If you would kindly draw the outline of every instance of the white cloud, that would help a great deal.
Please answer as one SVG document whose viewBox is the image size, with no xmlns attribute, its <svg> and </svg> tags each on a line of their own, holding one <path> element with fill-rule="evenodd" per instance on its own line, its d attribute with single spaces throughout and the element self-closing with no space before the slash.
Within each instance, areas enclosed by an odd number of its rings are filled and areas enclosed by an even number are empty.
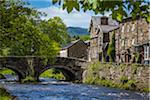
<svg viewBox="0 0 150 100">
<path fill-rule="evenodd" d="M 47 8 L 41 8 L 37 10 L 39 11 L 44 12 L 48 15 L 46 17 L 42 17 L 42 19 L 47 19 L 57 16 L 61 17 L 66 25 L 68 26 L 81 27 L 87 28 L 89 25 L 89 24 L 91 17 L 92 14 L 89 12 L 86 13 L 82 12 L 74 11 L 68 14 L 66 10 L 62 10 L 61 8 L 55 6 L 51 6 Z"/>
<path fill-rule="evenodd" d="M 44 12 L 48 15 L 46 17 L 42 17 L 42 19 L 48 19 L 53 17 L 58 16 L 63 19 L 64 23 L 68 26 L 80 27 L 87 28 L 89 27 L 90 19 L 91 21 L 91 16 L 94 16 L 95 14 L 91 12 L 87 11 L 89 12 L 85 12 L 81 11 L 79 12 L 74 10 L 74 11 L 68 14 L 66 10 L 62 10 L 60 7 L 54 6 L 50 6 L 50 7 L 37 9 L 39 10 L 37 11 Z M 107 16 L 110 14 L 108 13 L 104 14 Z"/>
</svg>

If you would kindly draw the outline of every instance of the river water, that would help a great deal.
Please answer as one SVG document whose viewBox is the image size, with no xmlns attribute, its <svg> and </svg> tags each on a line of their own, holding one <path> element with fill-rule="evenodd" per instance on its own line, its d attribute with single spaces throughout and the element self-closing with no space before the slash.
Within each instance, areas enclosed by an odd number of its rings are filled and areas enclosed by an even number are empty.
<svg viewBox="0 0 150 100">
<path fill-rule="evenodd" d="M 147 95 L 145 94 L 134 92 L 118 89 L 113 88 L 109 88 L 100 86 L 92 85 L 81 84 L 77 84 L 66 82 L 59 81 L 52 79 L 41 78 L 41 82 L 36 84 L 20 84 L 16 82 L 15 83 L 15 78 L 9 78 L 6 80 L 1 80 L 0 83 L 4 85 L 4 87 L 10 91 L 12 95 L 17 96 L 18 99 L 21 100 L 149 100 L 148 97 L 148 93 Z"/>
</svg>

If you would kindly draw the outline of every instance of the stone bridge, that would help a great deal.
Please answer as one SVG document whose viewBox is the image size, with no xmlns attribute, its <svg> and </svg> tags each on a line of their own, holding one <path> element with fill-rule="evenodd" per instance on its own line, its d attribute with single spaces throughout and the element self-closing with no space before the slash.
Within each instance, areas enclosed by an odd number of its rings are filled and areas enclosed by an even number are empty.
<svg viewBox="0 0 150 100">
<path fill-rule="evenodd" d="M 87 66 L 88 62 L 87 61 L 75 58 L 60 57 L 56 57 L 55 61 L 53 63 L 48 59 L 41 57 L 0 57 L 0 66 L 13 70 L 18 76 L 19 81 L 22 81 L 20 80 L 24 79 L 29 76 L 33 77 L 35 80 L 39 81 L 39 76 L 45 71 L 51 68 L 55 68 L 60 70 L 64 75 L 67 81 L 81 80 L 82 79 L 82 75 L 83 69 Z"/>
</svg>

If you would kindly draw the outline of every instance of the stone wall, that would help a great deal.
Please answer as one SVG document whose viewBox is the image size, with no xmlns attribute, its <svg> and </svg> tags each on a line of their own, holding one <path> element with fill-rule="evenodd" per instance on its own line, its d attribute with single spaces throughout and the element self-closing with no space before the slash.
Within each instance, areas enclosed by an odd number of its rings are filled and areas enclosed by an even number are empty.
<svg viewBox="0 0 150 100">
<path fill-rule="evenodd" d="M 129 90 L 144 91 L 150 91 L 150 87 L 147 85 L 150 84 L 149 78 L 149 74 L 150 70 L 149 66 L 143 65 L 131 64 L 133 65 L 127 64 L 125 64 L 117 65 L 113 63 L 105 63 L 93 62 L 83 73 L 83 81 L 84 83 L 97 84 L 105 86 L 114 87 L 116 87 Z"/>
<path fill-rule="evenodd" d="M 83 59 L 88 60 L 88 47 L 83 41 L 79 41 L 79 42 L 75 44 L 71 47 L 68 49 L 68 57 L 72 57 L 79 58 Z"/>
<path fill-rule="evenodd" d="M 146 22 L 144 18 L 137 17 L 137 19 L 135 20 L 131 20 L 133 19 L 129 17 L 129 18 L 124 19 L 119 25 L 121 27 L 117 30 L 119 31 L 115 33 L 116 37 L 116 59 L 117 57 L 116 61 L 119 62 L 129 62 L 131 61 L 131 57 L 129 56 L 133 56 L 134 53 L 138 53 L 137 52 L 137 50 L 135 50 L 135 46 L 141 45 L 145 43 L 146 42 L 148 42 L 149 38 L 149 31 L 147 30 L 149 30 L 148 26 L 149 28 L 149 23 Z M 138 52 L 141 52 L 142 50 L 142 48 L 138 50 Z"/>
</svg>

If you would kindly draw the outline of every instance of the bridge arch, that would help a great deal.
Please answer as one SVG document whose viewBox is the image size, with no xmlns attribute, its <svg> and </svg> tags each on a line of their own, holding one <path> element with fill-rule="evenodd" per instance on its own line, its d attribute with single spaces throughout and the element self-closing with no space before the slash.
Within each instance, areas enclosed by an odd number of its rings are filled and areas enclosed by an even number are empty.
<svg viewBox="0 0 150 100">
<path fill-rule="evenodd" d="M 62 72 L 65 77 L 67 81 L 72 81 L 76 79 L 76 75 L 75 74 L 77 73 L 70 68 L 66 66 L 60 65 L 56 65 L 54 66 L 50 66 L 46 67 L 40 71 L 38 77 L 44 72 L 48 70 L 53 68 L 58 69 Z"/>
<path fill-rule="evenodd" d="M 18 70 L 12 66 L 6 66 L 5 68 L 9 69 L 15 72 L 16 76 L 18 77 L 18 81 L 22 81 L 20 80 L 24 78 L 25 77 L 21 74 L 23 73 L 19 73 L 22 72 Z"/>
</svg>

